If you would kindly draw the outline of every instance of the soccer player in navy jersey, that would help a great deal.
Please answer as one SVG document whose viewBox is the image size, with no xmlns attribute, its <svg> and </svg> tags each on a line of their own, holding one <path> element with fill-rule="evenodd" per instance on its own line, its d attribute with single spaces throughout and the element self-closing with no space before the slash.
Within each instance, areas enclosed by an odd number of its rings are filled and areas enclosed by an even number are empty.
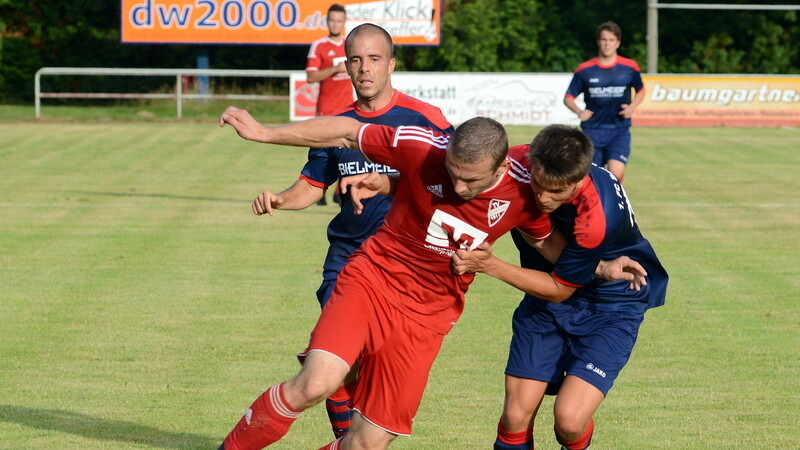
<svg viewBox="0 0 800 450">
<path fill-rule="evenodd" d="M 539 209 L 548 214 L 554 228 L 566 238 L 567 243 L 557 260 L 547 259 L 531 247 L 523 235 L 511 232 L 520 253 L 521 267 L 502 261 L 491 254 L 491 247 L 486 243 L 471 252 L 458 250 L 453 258 L 457 273 L 484 272 L 526 292 L 512 319 L 513 334 L 506 371 L 506 394 L 503 414 L 499 423 L 495 449 L 529 450 L 533 448 L 534 420 L 545 394 L 554 394 L 555 436 L 564 449 L 588 449 L 594 428 L 593 416 L 631 355 L 645 311 L 664 304 L 668 277 L 649 242 L 641 234 L 624 188 L 611 173 L 592 164 L 592 142 L 581 130 L 561 125 L 552 125 L 543 129 L 530 144 L 528 158 L 531 168 L 530 181 Z M 595 267 L 600 260 L 612 259 L 625 254 L 642 264 L 648 275 L 638 290 L 629 288 L 628 283 L 595 278 Z M 551 292 L 543 292 L 539 286 L 544 283 L 552 284 Z"/>
<path fill-rule="evenodd" d="M 597 27 L 598 56 L 577 66 L 565 96 L 563 103 L 580 117 L 582 130 L 591 137 L 595 147 L 593 163 L 601 167 L 606 166 L 621 182 L 624 177 L 625 168 L 631 154 L 631 137 L 630 133 L 631 117 L 644 98 L 644 88 L 638 64 L 634 61 L 616 54 L 621 42 L 621 29 L 616 23 L 608 21 Z M 574 100 L 582 94 L 586 109 L 581 109 Z M 631 97 L 631 87 L 636 91 L 632 101 Z"/>
<path fill-rule="evenodd" d="M 395 199 L 382 226 L 353 254 L 338 277 L 337 284 L 312 333 L 303 367 L 296 376 L 267 390 L 251 406 L 222 443 L 225 450 L 258 449 L 282 439 L 302 411 L 324 399 L 339 387 L 349 370 L 358 361 L 360 370 L 352 403 L 355 412 L 350 432 L 323 448 L 384 449 L 399 435 L 409 435 L 430 371 L 445 336 L 463 312 L 465 293 L 475 275 L 453 273 L 450 260 L 457 249 L 474 249 L 486 242 L 491 243 L 511 229 L 518 229 L 553 259 L 559 250 L 548 237 L 552 225 L 535 205 L 522 149 L 509 150 L 504 128 L 493 119 L 475 118 L 461 124 L 452 136 L 416 126 L 393 127 L 361 123 L 348 117 L 324 117 L 274 128 L 263 127 L 245 111 L 231 107 L 220 116 L 220 125 L 230 124 L 242 138 L 259 142 L 312 147 L 338 146 L 359 149 L 370 161 L 397 168 L 402 176 L 396 185 Z M 633 265 L 618 260 L 598 263 L 598 273 L 610 279 L 634 280 L 637 275 L 625 271 Z"/>
<path fill-rule="evenodd" d="M 448 134 L 453 133 L 453 128 L 438 108 L 397 91 L 392 86 L 391 77 L 395 64 L 392 37 L 382 28 L 372 24 L 363 24 L 354 28 L 346 39 L 345 48 L 348 58 L 346 66 L 357 94 L 357 101 L 338 111 L 336 115 L 355 118 L 362 122 L 394 126 L 417 125 Z M 299 178 L 290 188 L 276 194 L 266 190 L 254 200 L 252 207 L 255 215 L 273 214 L 275 209 L 299 210 L 312 205 L 325 196 L 325 190 L 336 183 L 340 177 L 375 171 L 382 173 L 398 173 L 391 166 L 370 163 L 359 151 L 342 147 L 310 148 L 307 162 Z M 323 281 L 316 294 L 321 306 L 326 304 L 335 285 L 338 276 L 347 259 L 365 239 L 374 233 L 382 223 L 392 201 L 392 196 L 378 196 L 365 202 L 363 213 L 355 216 L 349 194 L 344 193 L 340 205 L 340 211 L 329 224 L 327 234 L 330 243 L 323 267 Z M 325 403 L 334 433 L 337 437 L 346 433 L 350 424 L 349 395 L 344 385 Z"/>
</svg>

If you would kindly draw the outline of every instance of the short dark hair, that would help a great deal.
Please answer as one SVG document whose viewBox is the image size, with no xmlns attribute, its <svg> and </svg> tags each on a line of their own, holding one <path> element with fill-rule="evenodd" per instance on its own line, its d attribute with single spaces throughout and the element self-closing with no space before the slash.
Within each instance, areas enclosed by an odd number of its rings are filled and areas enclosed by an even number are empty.
<svg viewBox="0 0 800 450">
<path fill-rule="evenodd" d="M 501 124 L 493 119 L 485 117 L 476 117 L 466 121 L 457 127 L 451 138 L 448 151 L 455 161 L 466 163 L 477 163 L 491 158 L 493 162 L 493 169 L 496 170 L 506 158 L 508 151 L 508 139 L 506 131 Z"/>
<path fill-rule="evenodd" d="M 560 186 L 579 182 L 587 175 L 592 164 L 594 149 L 591 139 L 580 129 L 564 125 L 548 125 L 536 135 L 531 143 L 528 158 L 531 167 L 534 171 L 539 168 L 543 169 L 543 178 L 542 182 L 549 185 Z"/>
<path fill-rule="evenodd" d="M 329 8 L 327 12 L 327 16 L 328 15 L 332 12 L 341 12 L 345 14 L 346 17 L 346 12 L 345 7 L 337 3 L 333 3 Z"/>
<path fill-rule="evenodd" d="M 365 33 L 377 34 L 384 38 L 388 47 L 389 54 L 387 55 L 389 58 L 393 57 L 393 43 L 391 35 L 383 28 L 377 25 L 370 23 L 365 23 L 355 27 L 350 31 L 345 40 L 345 51 L 349 58 L 351 42 L 360 34 Z"/>
<path fill-rule="evenodd" d="M 620 26 L 616 23 L 612 21 L 608 21 L 601 24 L 597 27 L 596 33 L 596 37 L 599 41 L 602 31 L 608 31 L 615 35 L 617 39 L 621 41 L 622 32 Z"/>
</svg>

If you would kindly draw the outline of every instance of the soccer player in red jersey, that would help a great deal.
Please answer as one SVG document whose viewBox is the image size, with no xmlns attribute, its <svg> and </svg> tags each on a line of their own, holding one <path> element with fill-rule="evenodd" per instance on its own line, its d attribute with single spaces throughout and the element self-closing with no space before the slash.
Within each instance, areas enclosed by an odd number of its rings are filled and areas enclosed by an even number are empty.
<svg viewBox="0 0 800 450">
<path fill-rule="evenodd" d="M 397 182 L 394 202 L 382 226 L 356 250 L 339 276 L 338 282 L 312 333 L 304 365 L 296 376 L 267 390 L 252 405 L 223 442 L 224 450 L 258 449 L 280 440 L 303 410 L 323 400 L 340 385 L 353 364 L 359 362 L 360 372 L 352 403 L 355 412 L 350 433 L 323 448 L 384 449 L 399 435 L 409 435 L 431 368 L 443 340 L 463 312 L 465 292 L 475 276 L 471 274 L 456 275 L 451 268 L 453 254 L 460 249 L 474 250 L 484 242 L 490 244 L 514 227 L 539 245 L 543 253 L 555 259 L 561 243 L 547 239 L 551 226 L 547 216 L 536 208 L 528 172 L 520 152 L 509 154 L 506 131 L 493 119 L 473 118 L 460 125 L 451 137 L 417 126 L 393 127 L 362 123 L 346 117 L 325 117 L 275 128 L 263 127 L 245 111 L 230 107 L 220 116 L 220 125 L 231 124 L 242 138 L 260 142 L 313 147 L 339 146 L 359 149 L 372 163 L 385 164 L 411 176 L 403 177 Z M 602 274 L 615 279 L 633 277 L 618 267 Z M 345 337 L 340 331 L 342 324 L 349 331 Z"/>
<path fill-rule="evenodd" d="M 392 38 L 384 29 L 368 22 L 353 28 L 346 38 L 345 47 L 348 58 L 347 67 L 358 97 L 355 102 L 339 110 L 335 115 L 351 117 L 363 122 L 392 126 L 415 125 L 433 129 L 449 135 L 454 129 L 438 108 L 395 90 L 390 80 L 395 64 Z M 295 183 L 281 192 L 264 191 L 253 202 L 253 210 L 256 215 L 274 214 L 275 210 L 297 210 L 307 208 L 323 198 L 325 189 L 337 183 L 340 178 L 366 172 L 397 173 L 391 166 L 370 163 L 360 151 L 341 147 L 309 148 L 308 160 Z M 338 275 L 349 257 L 365 239 L 374 233 L 382 223 L 392 201 L 391 196 L 378 196 L 365 201 L 363 214 L 355 215 L 347 192 L 341 194 L 340 211 L 331 221 L 327 230 L 329 246 L 323 267 L 322 282 L 316 294 L 321 307 L 326 304 L 336 283 Z M 326 401 L 326 407 L 334 433 L 337 437 L 346 433 L 350 425 L 349 394 L 344 386 Z"/>
<path fill-rule="evenodd" d="M 330 115 L 353 102 L 353 89 L 345 67 L 344 28 L 345 28 L 346 12 L 344 7 L 338 4 L 334 4 L 329 7 L 326 18 L 327 25 L 329 32 L 328 36 L 317 40 L 312 43 L 308 55 L 306 67 L 307 80 L 310 84 L 316 82 L 320 83 L 317 103 L 316 116 Z"/>
</svg>

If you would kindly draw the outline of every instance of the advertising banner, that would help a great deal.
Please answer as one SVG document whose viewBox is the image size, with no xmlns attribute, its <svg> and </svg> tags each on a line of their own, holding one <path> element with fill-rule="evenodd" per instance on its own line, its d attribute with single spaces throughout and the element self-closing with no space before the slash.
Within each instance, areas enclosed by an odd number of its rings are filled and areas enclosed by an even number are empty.
<svg viewBox="0 0 800 450">
<path fill-rule="evenodd" d="M 656 76 L 643 76 L 646 97 L 633 117 L 633 125 L 641 126 L 800 126 L 800 76 L 708 76 L 660 75 Z M 555 123 L 579 126 L 578 117 L 563 105 L 564 94 L 572 77 L 571 73 L 542 74 L 526 73 L 425 73 L 397 72 L 391 76 L 394 88 L 439 107 L 451 122 L 460 123 L 474 116 L 492 117 L 505 125 L 527 125 L 544 126 Z M 306 85 L 304 73 L 300 72 L 292 79 L 292 121 L 313 116 L 316 99 L 316 85 Z M 583 97 L 579 96 L 576 102 L 583 108 Z"/>
<path fill-rule="evenodd" d="M 634 125 L 650 126 L 800 126 L 800 77 L 774 76 L 752 76 L 742 75 L 722 76 L 655 75 L 642 77 L 646 87 L 646 97 L 633 118 Z"/>
<path fill-rule="evenodd" d="M 571 78 L 571 74 L 537 74 L 521 73 L 515 74 L 475 73 L 425 73 L 395 72 L 392 76 L 392 83 L 394 87 L 404 93 L 439 107 L 447 118 L 455 125 L 475 116 L 490 117 L 506 125 L 545 125 L 553 123 L 566 123 L 575 125 L 579 123 L 577 117 L 562 104 L 563 96 Z M 299 120 L 314 116 L 314 107 L 316 100 L 316 86 L 305 84 L 305 73 L 297 73 L 291 80 L 292 91 L 291 120 Z"/>
<path fill-rule="evenodd" d="M 327 35 L 326 12 L 330 5 L 337 2 L 345 6 L 347 13 L 346 28 L 351 29 L 362 23 L 369 22 L 382 26 L 391 34 L 396 45 L 440 45 L 441 0 L 387 0 L 381 1 L 357 0 L 121 0 L 121 42 L 126 43 L 230 44 L 287 44 L 308 45 L 315 40 Z"/>
</svg>

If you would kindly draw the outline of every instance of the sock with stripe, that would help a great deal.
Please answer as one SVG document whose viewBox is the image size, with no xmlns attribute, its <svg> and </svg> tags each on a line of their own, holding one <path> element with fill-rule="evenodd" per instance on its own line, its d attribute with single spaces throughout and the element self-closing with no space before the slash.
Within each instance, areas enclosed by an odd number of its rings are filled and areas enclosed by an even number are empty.
<svg viewBox="0 0 800 450">
<path fill-rule="evenodd" d="M 339 437 L 341 438 L 338 438 L 332 442 L 324 446 L 317 450 L 341 450 L 342 448 L 342 443 L 343 437 Z"/>
<path fill-rule="evenodd" d="M 533 450 L 533 430 L 532 428 L 519 432 L 508 432 L 500 421 L 497 428 L 497 438 L 494 444 L 494 450 Z"/>
<path fill-rule="evenodd" d="M 351 423 L 352 412 L 350 408 L 350 396 L 345 386 L 342 386 L 326 400 L 326 408 L 333 432 L 336 438 L 344 436 L 349 430 Z"/>
<path fill-rule="evenodd" d="M 562 446 L 562 448 L 570 450 L 584 450 L 589 448 L 594 430 L 594 421 L 591 419 L 586 429 L 581 436 L 576 439 L 571 441 L 567 441 L 560 436 L 557 430 L 554 429 L 557 440 Z"/>
<path fill-rule="evenodd" d="M 287 402 L 283 393 L 283 383 L 272 387 L 263 393 L 250 407 L 242 418 L 225 439 L 220 449 L 229 450 L 248 450 L 261 449 L 281 439 L 289 430 L 292 424 L 297 418 L 301 411 L 293 409 Z"/>
</svg>

